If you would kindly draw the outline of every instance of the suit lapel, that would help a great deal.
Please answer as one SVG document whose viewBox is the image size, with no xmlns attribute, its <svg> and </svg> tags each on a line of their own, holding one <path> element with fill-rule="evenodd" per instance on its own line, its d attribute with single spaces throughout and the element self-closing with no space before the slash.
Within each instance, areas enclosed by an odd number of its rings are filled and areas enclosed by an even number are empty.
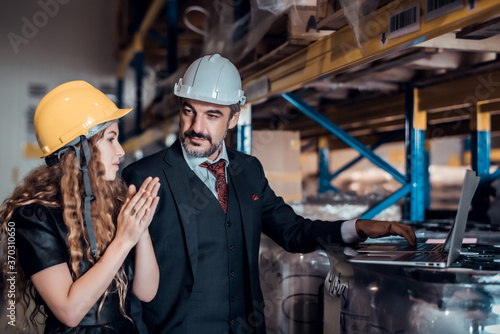
<svg viewBox="0 0 500 334">
<path fill-rule="evenodd" d="M 167 179 L 177 207 L 183 227 L 191 266 L 193 273 L 193 277 L 196 272 L 198 253 L 198 242 L 196 214 L 193 204 L 193 197 L 188 177 L 189 167 L 185 161 L 182 152 L 178 139 L 168 151 L 164 159 L 170 167 L 165 168 L 164 172 Z"/>
<path fill-rule="evenodd" d="M 234 188 L 236 197 L 238 201 L 241 212 L 241 216 L 245 241 L 246 244 L 249 263 L 251 263 L 252 251 L 253 244 L 252 240 L 254 224 L 252 222 L 251 217 L 253 217 L 250 205 L 251 201 L 249 200 L 251 195 L 248 191 L 250 188 L 246 180 L 242 174 L 242 166 L 235 158 L 234 153 L 228 150 L 228 155 L 230 163 L 228 167 L 230 178 Z"/>
</svg>

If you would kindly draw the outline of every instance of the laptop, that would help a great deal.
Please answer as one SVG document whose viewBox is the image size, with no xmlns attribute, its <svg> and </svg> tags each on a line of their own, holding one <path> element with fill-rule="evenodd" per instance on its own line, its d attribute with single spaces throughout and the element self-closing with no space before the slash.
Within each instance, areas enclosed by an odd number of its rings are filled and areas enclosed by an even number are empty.
<svg viewBox="0 0 500 334">
<path fill-rule="evenodd" d="M 435 247 L 434 250 L 429 249 L 421 250 L 417 247 L 415 251 L 407 244 L 365 244 L 358 247 L 356 255 L 349 259 L 350 262 L 361 263 L 386 264 L 445 268 L 450 266 L 459 257 L 468 216 L 471 201 L 479 182 L 479 178 L 474 171 L 467 169 L 463 184 L 456 216 L 444 244 L 421 244 L 418 246 L 426 246 Z"/>
</svg>

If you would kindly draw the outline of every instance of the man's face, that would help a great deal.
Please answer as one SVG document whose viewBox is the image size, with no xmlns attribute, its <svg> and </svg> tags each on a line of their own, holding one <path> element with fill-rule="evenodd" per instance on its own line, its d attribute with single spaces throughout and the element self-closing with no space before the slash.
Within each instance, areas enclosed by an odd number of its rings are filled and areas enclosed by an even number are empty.
<svg viewBox="0 0 500 334">
<path fill-rule="evenodd" d="M 211 160 L 215 160 L 219 154 L 219 150 L 226 135 L 228 129 L 234 128 L 238 122 L 239 112 L 230 117 L 230 107 L 191 99 L 182 99 L 180 118 L 180 139 L 183 146 L 187 153 L 195 157 L 205 157 Z"/>
</svg>

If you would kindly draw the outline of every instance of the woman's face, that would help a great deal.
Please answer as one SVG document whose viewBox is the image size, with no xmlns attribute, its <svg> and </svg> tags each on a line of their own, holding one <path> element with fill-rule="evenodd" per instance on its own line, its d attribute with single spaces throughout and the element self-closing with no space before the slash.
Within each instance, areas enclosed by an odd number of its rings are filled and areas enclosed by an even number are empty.
<svg viewBox="0 0 500 334">
<path fill-rule="evenodd" d="M 100 151 L 101 161 L 105 167 L 105 174 L 104 179 L 107 181 L 111 181 L 115 180 L 117 171 L 119 170 L 120 159 L 125 153 L 123 149 L 118 141 L 118 137 L 119 131 L 117 122 L 116 121 L 104 130 L 104 134 L 102 138 L 96 143 Z"/>
</svg>

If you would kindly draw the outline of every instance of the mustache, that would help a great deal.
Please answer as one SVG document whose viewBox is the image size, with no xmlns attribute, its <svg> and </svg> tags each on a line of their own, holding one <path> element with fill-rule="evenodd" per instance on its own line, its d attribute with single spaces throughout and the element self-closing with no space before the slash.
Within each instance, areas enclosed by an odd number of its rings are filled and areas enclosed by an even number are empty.
<svg viewBox="0 0 500 334">
<path fill-rule="evenodd" d="M 202 133 L 197 133 L 191 129 L 184 132 L 184 137 L 194 138 L 194 137 L 208 140 L 211 144 L 212 142 L 212 138 L 210 135 Z"/>
</svg>

